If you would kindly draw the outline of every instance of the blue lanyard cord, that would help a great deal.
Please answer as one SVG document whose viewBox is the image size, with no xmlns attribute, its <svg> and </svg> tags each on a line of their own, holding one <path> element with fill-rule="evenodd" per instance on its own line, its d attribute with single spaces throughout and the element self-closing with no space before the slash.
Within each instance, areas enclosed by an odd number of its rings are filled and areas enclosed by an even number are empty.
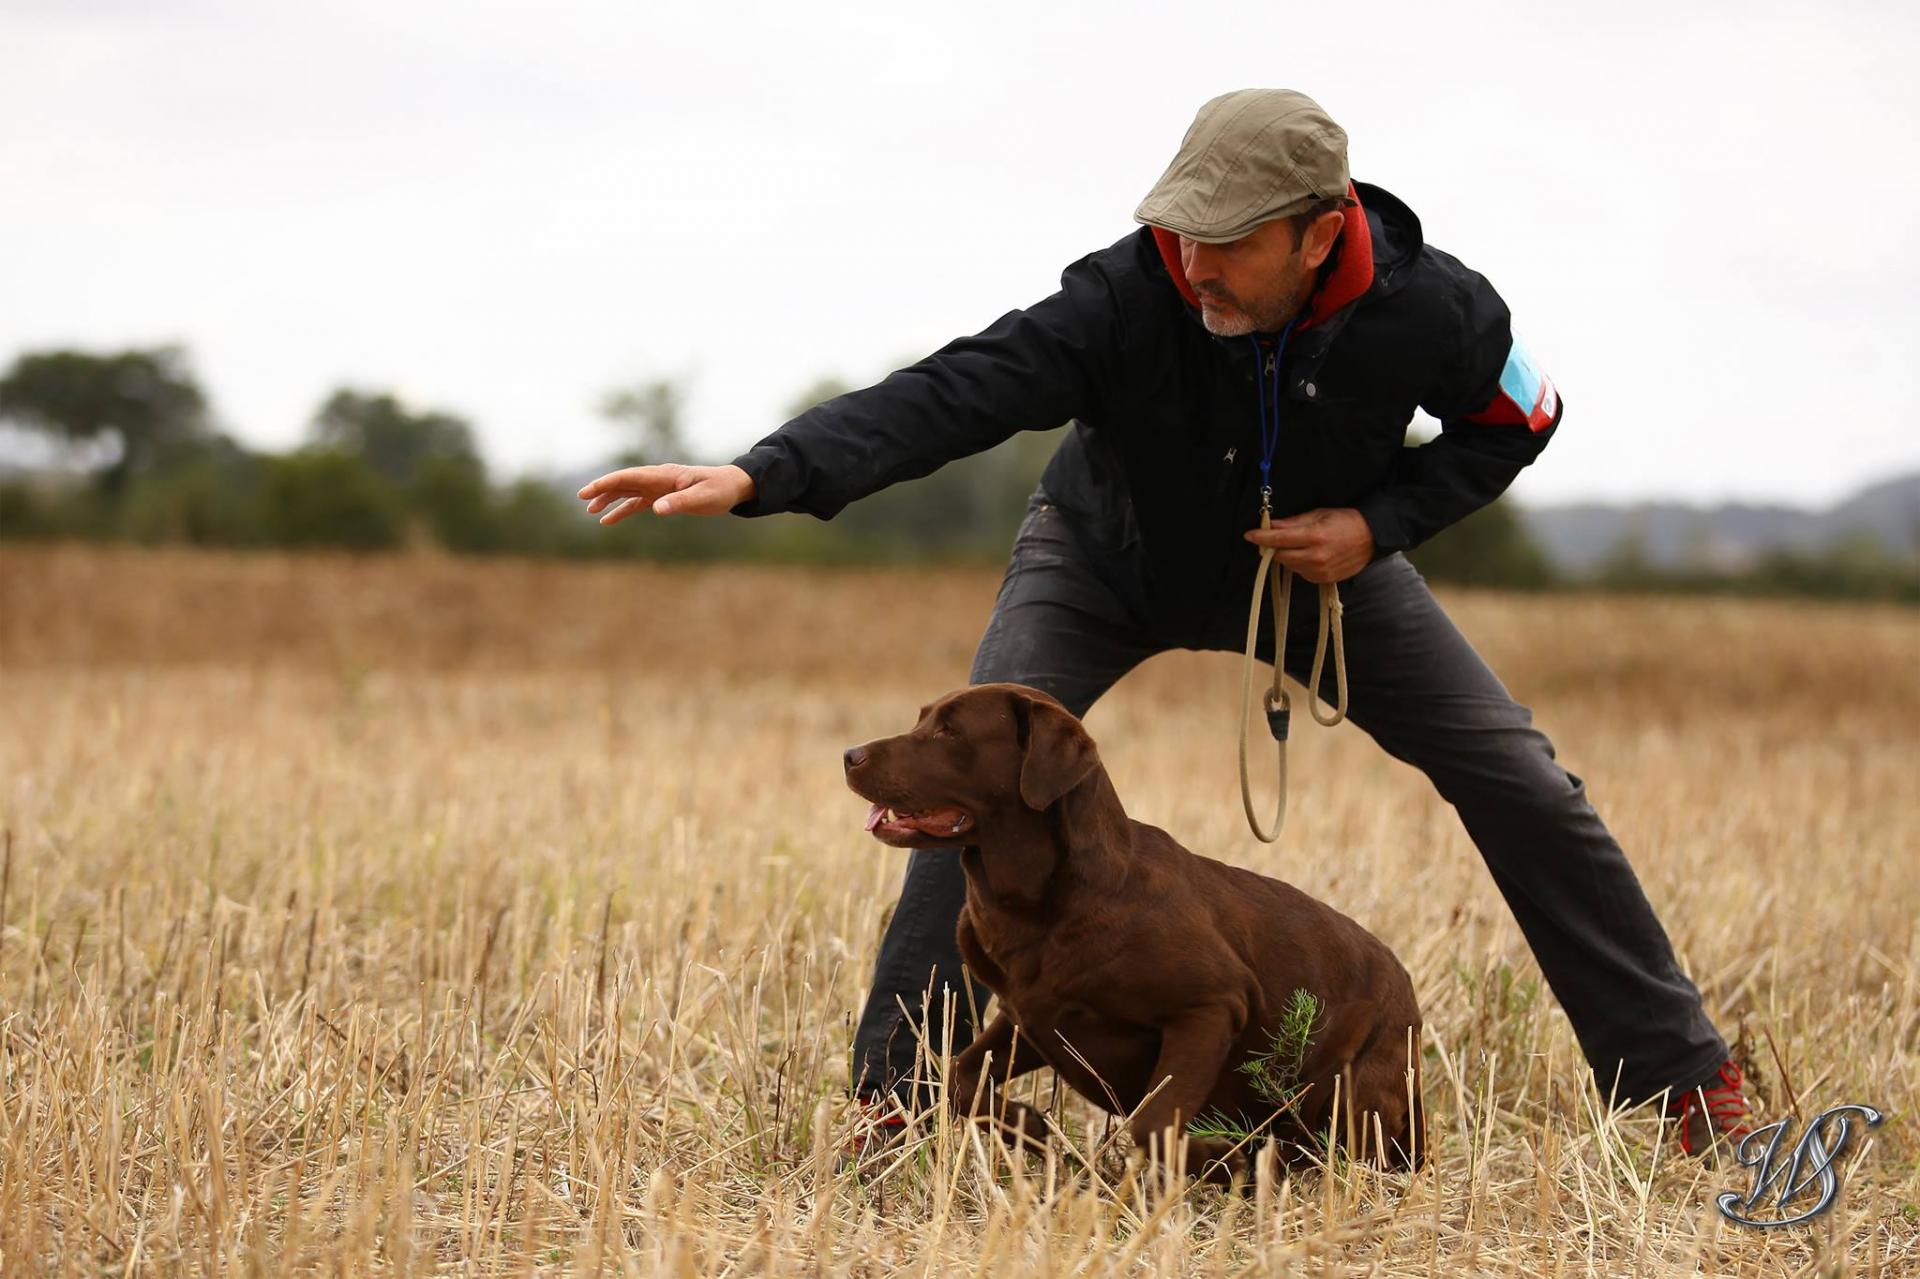
<svg viewBox="0 0 1920 1279">
<path fill-rule="evenodd" d="M 1271 548 L 1262 548 L 1253 589 L 1243 664 L 1240 776 L 1243 807 L 1255 837 L 1266 843 L 1277 841 L 1285 818 L 1287 785 L 1286 742 L 1289 730 L 1290 703 L 1282 683 L 1293 571 L 1280 564 Z M 1271 604 L 1274 660 L 1271 685 L 1263 699 L 1270 731 L 1276 740 L 1279 793 L 1271 829 L 1263 827 L 1253 808 L 1246 743 L 1263 596 Z M 1319 630 L 1310 674 L 1306 682 L 1310 713 L 1317 722 L 1331 727 L 1345 719 L 1348 697 L 1341 605 L 1336 584 L 1320 584 Z M 1270 360 L 1259 381 L 1262 450 L 1259 465 L 1261 479 L 1262 527 L 1269 525 L 1271 514 L 1271 468 L 1279 436 L 1283 358 L 1293 321 L 1280 332 L 1274 353 L 1268 358 L 1255 335 L 1251 335 L 1257 366 L 1263 358 Z M 1328 647 L 1332 647 L 1338 700 L 1330 717 L 1321 715 L 1318 698 Z"/>
<path fill-rule="evenodd" d="M 1282 375 L 1281 367 L 1287 342 L 1295 321 L 1290 320 L 1282 330 L 1270 362 L 1258 385 L 1261 426 L 1261 456 L 1259 462 L 1263 510 L 1270 506 L 1271 492 L 1270 473 L 1279 435 Z M 1258 366 L 1264 355 L 1257 336 L 1249 334 Z"/>
</svg>

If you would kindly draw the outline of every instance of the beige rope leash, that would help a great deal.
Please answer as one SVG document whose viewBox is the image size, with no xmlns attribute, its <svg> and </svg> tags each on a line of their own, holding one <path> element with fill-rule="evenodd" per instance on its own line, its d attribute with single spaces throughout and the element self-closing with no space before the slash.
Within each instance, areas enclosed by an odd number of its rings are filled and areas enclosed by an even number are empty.
<svg viewBox="0 0 1920 1279">
<path fill-rule="evenodd" d="M 1243 667 L 1239 745 L 1239 772 L 1243 806 L 1253 834 L 1264 844 L 1278 840 L 1286 817 L 1288 782 L 1286 749 L 1290 716 L 1290 698 L 1282 683 L 1293 571 L 1274 562 L 1274 549 L 1262 548 L 1251 601 Z M 1263 703 L 1268 725 L 1276 743 L 1278 792 L 1271 829 L 1263 829 L 1252 800 L 1247 741 L 1250 726 L 1258 624 L 1263 596 L 1271 599 L 1275 640 L 1271 687 L 1264 692 Z M 1307 690 L 1310 713 L 1316 722 L 1331 727 L 1343 722 L 1347 711 L 1348 693 L 1343 633 L 1343 608 L 1336 583 L 1320 583 L 1319 624 L 1314 658 Z M 1337 701 L 1330 714 L 1322 715 L 1317 695 L 1330 645 L 1333 653 Z M 1263 492 L 1261 529 L 1271 528 L 1271 511 Z"/>
</svg>

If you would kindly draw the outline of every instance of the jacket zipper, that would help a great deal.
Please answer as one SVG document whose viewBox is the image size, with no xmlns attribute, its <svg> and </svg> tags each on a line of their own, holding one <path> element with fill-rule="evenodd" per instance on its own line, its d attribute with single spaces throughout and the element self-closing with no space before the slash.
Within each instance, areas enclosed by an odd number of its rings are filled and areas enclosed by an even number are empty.
<svg viewBox="0 0 1920 1279">
<path fill-rule="evenodd" d="M 1238 444 L 1229 447 L 1224 456 L 1221 479 L 1216 483 L 1215 500 L 1226 498 L 1231 495 L 1237 471 L 1235 463 L 1239 452 Z M 1261 340 L 1261 345 L 1265 347 L 1264 364 L 1256 376 L 1256 389 L 1261 390 L 1260 378 L 1271 380 L 1275 375 L 1277 356 L 1276 348 L 1270 339 Z"/>
</svg>

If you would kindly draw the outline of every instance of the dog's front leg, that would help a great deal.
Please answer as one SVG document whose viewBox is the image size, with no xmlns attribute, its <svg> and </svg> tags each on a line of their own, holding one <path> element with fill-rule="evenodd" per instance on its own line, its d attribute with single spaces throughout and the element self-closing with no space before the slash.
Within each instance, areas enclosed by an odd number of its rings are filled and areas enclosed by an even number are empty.
<svg viewBox="0 0 1920 1279">
<path fill-rule="evenodd" d="M 999 1090 L 1012 1080 L 1045 1064 L 1036 1051 L 1024 1043 L 1013 1020 L 1003 1008 L 955 1061 L 948 1083 L 949 1104 L 959 1116 L 998 1120 L 1009 1142 L 1036 1148 L 1043 1143 L 1048 1127 L 1044 1115 L 1027 1105 L 1002 1098 Z"/>
<path fill-rule="evenodd" d="M 1136 1112 L 1128 1127 L 1135 1145 L 1169 1163 L 1175 1162 L 1180 1138 L 1188 1124 L 1198 1117 L 1215 1087 L 1245 1016 L 1227 1005 L 1209 1005 L 1189 1010 L 1162 1026 L 1161 1049 L 1150 1083 L 1159 1087 Z M 1231 1150 L 1230 1143 L 1190 1137 L 1187 1147 L 1188 1167 L 1217 1179 L 1225 1180 L 1230 1170 L 1218 1164 Z"/>
</svg>

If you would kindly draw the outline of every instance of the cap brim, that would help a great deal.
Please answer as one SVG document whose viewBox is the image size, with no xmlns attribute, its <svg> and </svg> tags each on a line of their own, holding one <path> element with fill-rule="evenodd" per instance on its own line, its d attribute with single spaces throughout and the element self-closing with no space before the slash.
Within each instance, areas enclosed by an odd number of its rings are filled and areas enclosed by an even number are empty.
<svg viewBox="0 0 1920 1279">
<path fill-rule="evenodd" d="M 1245 237 L 1260 225 L 1304 212 L 1320 201 L 1315 197 L 1299 201 L 1241 224 L 1229 227 L 1199 227 L 1179 219 L 1157 215 L 1149 211 L 1145 202 L 1134 213 L 1135 220 L 1143 224 L 1166 230 L 1200 243 L 1217 244 L 1230 243 Z M 1359 202 L 1343 193 L 1339 198 L 1341 208 L 1352 207 Z"/>
<path fill-rule="evenodd" d="M 1227 234 L 1206 234 L 1163 220 L 1150 219 L 1136 214 L 1136 222 L 1170 232 L 1200 243 L 1219 244 L 1229 243 L 1244 237 L 1252 228 Z"/>
</svg>

